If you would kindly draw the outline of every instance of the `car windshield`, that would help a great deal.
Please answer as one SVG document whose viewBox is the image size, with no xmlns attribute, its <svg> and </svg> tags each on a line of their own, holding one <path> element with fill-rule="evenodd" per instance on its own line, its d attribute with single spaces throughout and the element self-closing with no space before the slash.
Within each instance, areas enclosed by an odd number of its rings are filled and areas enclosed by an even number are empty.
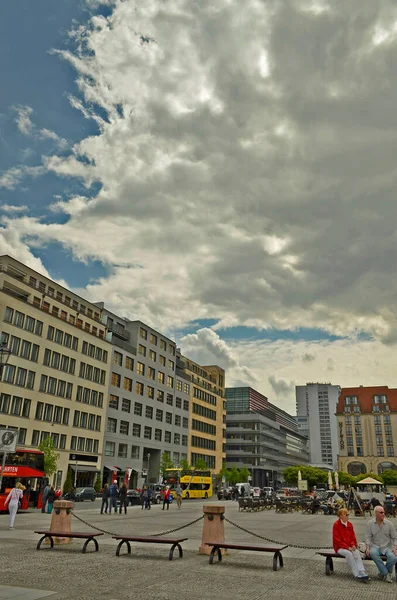
<svg viewBox="0 0 397 600">
<path fill-rule="evenodd" d="M 76 489 L 76 493 L 80 493 L 84 491 L 86 489 L 81 487 Z"/>
</svg>

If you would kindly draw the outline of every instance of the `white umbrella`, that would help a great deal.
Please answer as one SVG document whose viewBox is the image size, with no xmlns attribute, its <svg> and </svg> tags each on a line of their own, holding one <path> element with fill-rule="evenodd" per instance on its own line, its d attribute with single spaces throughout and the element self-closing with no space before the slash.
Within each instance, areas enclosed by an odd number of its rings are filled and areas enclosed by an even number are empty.
<svg viewBox="0 0 397 600">
<path fill-rule="evenodd" d="M 338 491 L 339 489 L 339 476 L 337 471 L 334 472 L 335 486 Z"/>
<path fill-rule="evenodd" d="M 330 470 L 328 473 L 328 485 L 331 490 L 333 487 L 332 474 Z"/>
<path fill-rule="evenodd" d="M 300 470 L 298 470 L 298 481 L 301 481 L 302 479 L 302 475 Z"/>
</svg>

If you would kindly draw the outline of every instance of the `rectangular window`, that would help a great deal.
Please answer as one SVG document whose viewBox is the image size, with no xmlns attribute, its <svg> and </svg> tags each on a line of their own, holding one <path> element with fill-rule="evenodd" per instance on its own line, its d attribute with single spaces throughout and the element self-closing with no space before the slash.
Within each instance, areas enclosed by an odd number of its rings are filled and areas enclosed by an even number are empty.
<svg viewBox="0 0 397 600">
<path fill-rule="evenodd" d="M 175 404 L 176 408 L 182 408 L 182 399 L 180 397 L 176 397 Z"/>
<path fill-rule="evenodd" d="M 166 418 L 165 420 L 167 424 L 172 424 L 172 413 L 168 412 L 166 412 Z"/>
<path fill-rule="evenodd" d="M 29 342 L 25 340 L 22 340 L 21 351 L 20 355 L 21 357 L 29 360 L 31 351 L 31 346 L 33 345 Z"/>
<path fill-rule="evenodd" d="M 189 402 L 188 400 L 184 400 L 183 403 L 183 409 L 187 411 L 189 410 Z"/>
<path fill-rule="evenodd" d="M 14 382 L 15 377 L 16 367 L 8 364 L 4 366 L 3 370 L 2 379 L 4 382 L 13 384 Z"/>
<path fill-rule="evenodd" d="M 131 401 L 128 399 L 123 398 L 122 401 L 122 409 L 120 409 L 124 412 L 129 413 L 131 412 Z"/>
<path fill-rule="evenodd" d="M 138 346 L 138 354 L 145 357 L 146 355 L 146 347 L 140 344 Z"/>
<path fill-rule="evenodd" d="M 24 399 L 22 411 L 22 416 L 25 417 L 29 418 L 30 414 L 31 400 L 29 399 Z"/>
<path fill-rule="evenodd" d="M 46 392 L 47 386 L 48 377 L 44 375 L 41 375 L 40 383 L 39 387 L 39 391 L 42 392 Z"/>
<path fill-rule="evenodd" d="M 47 421 L 52 422 L 53 406 L 54 405 L 48 404 L 46 402 L 44 410 L 44 415 L 43 420 Z"/>
<path fill-rule="evenodd" d="M 109 402 L 109 407 L 117 410 L 119 405 L 119 399 L 118 397 L 114 395 L 110 395 Z"/>
<path fill-rule="evenodd" d="M 60 353 L 56 352 L 54 352 L 52 353 L 51 366 L 53 368 L 58 369 L 60 365 Z"/>
<path fill-rule="evenodd" d="M 27 377 L 26 386 L 28 389 L 32 389 L 34 388 L 35 376 L 35 372 L 29 370 L 28 373 Z"/>
<path fill-rule="evenodd" d="M 39 442 L 40 432 L 37 430 L 33 430 L 32 433 L 31 445 L 34 446 L 38 446 Z"/>
<path fill-rule="evenodd" d="M 148 367 L 148 378 L 152 380 L 155 380 L 155 373 L 156 373 L 154 368 L 150 367 Z"/>
<path fill-rule="evenodd" d="M 14 320 L 14 325 L 18 327 L 23 328 L 25 316 L 24 314 L 18 311 L 15 311 Z"/>
<path fill-rule="evenodd" d="M 105 456 L 114 456 L 115 454 L 115 442 L 106 441 L 105 444 Z"/>
<path fill-rule="evenodd" d="M 175 366 L 174 361 L 170 360 L 168 360 L 168 368 L 172 369 L 170 370 L 175 370 Z"/>
<path fill-rule="evenodd" d="M 134 423 L 133 426 L 132 435 L 135 437 L 140 437 L 141 435 L 141 425 L 139 424 Z"/>
<path fill-rule="evenodd" d="M 132 379 L 125 377 L 124 378 L 124 390 L 128 391 L 132 391 Z"/>
<path fill-rule="evenodd" d="M 128 450 L 128 446 L 127 444 L 119 443 L 118 456 L 119 457 L 127 457 Z"/>
<path fill-rule="evenodd" d="M 11 308 L 7 306 L 5 309 L 4 317 L 4 321 L 7 323 L 12 323 L 13 319 L 14 310 Z"/>
<path fill-rule="evenodd" d="M 147 439 L 151 439 L 152 437 L 152 428 L 147 426 L 145 426 L 144 429 L 144 438 Z"/>
<path fill-rule="evenodd" d="M 86 442 L 85 452 L 89 453 L 93 452 L 92 451 L 93 440 L 89 438 L 88 438 L 87 437 Z"/>
<path fill-rule="evenodd" d="M 65 449 L 66 447 L 66 436 L 65 434 L 61 434 L 60 438 L 60 442 L 59 447 L 61 449 Z"/>
<path fill-rule="evenodd" d="M 110 433 L 116 433 L 117 431 L 117 420 L 112 418 L 108 418 L 107 423 L 107 432 Z"/>
<path fill-rule="evenodd" d="M 175 426 L 179 426 L 180 428 L 181 424 L 181 416 L 179 415 L 175 415 Z"/>
<path fill-rule="evenodd" d="M 171 443 L 171 432 L 169 431 L 165 431 L 165 442 L 167 443 Z"/>
<path fill-rule="evenodd" d="M 153 417 L 153 408 L 150 406 L 146 406 L 145 413 L 145 417 L 149 419 L 152 419 Z"/>
<path fill-rule="evenodd" d="M 62 344 L 63 342 L 63 333 L 61 330 L 57 329 L 55 331 L 54 341 L 59 344 Z"/>
<path fill-rule="evenodd" d="M 156 409 L 156 420 L 162 422 L 163 420 L 163 411 L 160 409 Z"/>
<path fill-rule="evenodd" d="M 180 445 L 180 434 L 178 433 L 174 433 L 174 444 L 176 445 Z"/>
<path fill-rule="evenodd" d="M 15 385 L 21 386 L 25 386 L 27 374 L 27 370 L 26 369 L 18 368 L 15 380 Z"/>
<path fill-rule="evenodd" d="M 171 405 L 173 405 L 173 395 L 168 393 L 167 392 L 166 401 L 167 405 L 173 406 Z"/>
<path fill-rule="evenodd" d="M 42 336 L 43 324 L 44 323 L 38 320 L 36 322 L 35 330 L 35 334 L 39 336 Z"/>
<path fill-rule="evenodd" d="M 134 414 L 138 416 L 142 416 L 142 404 L 138 402 L 135 402 L 134 405 Z"/>
<path fill-rule="evenodd" d="M 111 384 L 116 387 L 120 387 L 121 377 L 120 375 L 114 372 L 112 372 L 111 380 Z"/>
<path fill-rule="evenodd" d="M 11 405 L 11 415 L 20 416 L 22 405 L 23 398 L 18 396 L 13 396 L 12 402 Z"/>
<path fill-rule="evenodd" d="M 143 376 L 144 376 L 145 372 L 145 365 L 143 363 L 139 362 L 137 362 L 137 374 Z"/>
<path fill-rule="evenodd" d="M 137 382 L 136 385 L 136 394 L 139 395 L 143 396 L 144 392 L 144 384 L 140 382 Z"/>
<path fill-rule="evenodd" d="M 43 402 L 37 402 L 35 415 L 35 419 L 40 420 L 42 419 L 44 404 Z"/>
<path fill-rule="evenodd" d="M 134 362 L 132 358 L 128 356 L 126 356 L 125 359 L 125 368 L 131 370 L 135 369 L 134 368 Z"/>
<path fill-rule="evenodd" d="M 19 355 L 19 352 L 21 339 L 17 337 L 13 336 L 11 336 L 10 343 L 10 350 L 12 355 Z"/>
<path fill-rule="evenodd" d="M 153 387 L 149 386 L 147 386 L 147 394 L 148 398 L 154 399 L 154 391 L 155 391 Z"/>
<path fill-rule="evenodd" d="M 178 379 L 177 379 L 176 383 L 176 387 L 177 391 L 182 391 L 182 381 Z"/>
<path fill-rule="evenodd" d="M 150 334 L 150 343 L 154 345 L 157 345 L 157 336 L 153 334 Z"/>
<path fill-rule="evenodd" d="M 120 434 L 128 435 L 129 433 L 129 423 L 130 422 L 121 420 L 120 423 Z"/>
<path fill-rule="evenodd" d="M 65 332 L 64 341 L 64 345 L 69 348 L 71 348 L 72 344 L 72 336 L 70 334 L 66 333 Z"/>
<path fill-rule="evenodd" d="M 166 360 L 165 356 L 161 355 L 159 357 L 159 361 L 162 366 L 165 366 L 166 364 Z"/>
<path fill-rule="evenodd" d="M 55 395 L 56 391 L 56 389 L 57 379 L 50 377 L 48 379 L 48 386 L 47 393 L 54 395 Z"/>
<path fill-rule="evenodd" d="M 157 393 L 157 401 L 162 402 L 164 402 L 164 392 L 160 390 L 158 390 Z"/>
<path fill-rule="evenodd" d="M 131 448 L 131 458 L 135 459 L 139 459 L 139 446 L 134 446 L 134 444 Z"/>
<path fill-rule="evenodd" d="M 36 362 L 38 362 L 39 348 L 40 347 L 36 344 L 33 344 L 32 346 L 31 361 Z"/>
<path fill-rule="evenodd" d="M 158 371 L 158 375 L 157 376 L 158 382 L 164 384 L 165 378 L 165 374 L 162 372 Z"/>
<path fill-rule="evenodd" d="M 162 440 L 162 430 L 156 428 L 155 431 L 155 440 L 161 442 Z"/>
<path fill-rule="evenodd" d="M 149 350 L 149 359 L 153 361 L 156 361 L 156 352 L 152 350 Z"/>
<path fill-rule="evenodd" d="M 113 358 L 113 362 L 117 365 L 122 366 L 122 360 L 123 356 L 121 353 L 114 351 Z"/>
<path fill-rule="evenodd" d="M 160 349 L 164 350 L 165 352 L 166 350 L 167 346 L 165 341 L 161 339 L 160 340 Z"/>
<path fill-rule="evenodd" d="M 140 330 L 140 337 L 143 339 L 147 340 L 147 330 L 141 327 Z"/>
</svg>

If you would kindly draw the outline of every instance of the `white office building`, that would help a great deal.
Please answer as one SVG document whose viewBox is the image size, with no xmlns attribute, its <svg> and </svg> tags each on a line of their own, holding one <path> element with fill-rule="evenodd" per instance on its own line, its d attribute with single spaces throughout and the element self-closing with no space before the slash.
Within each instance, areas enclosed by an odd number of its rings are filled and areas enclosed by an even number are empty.
<svg viewBox="0 0 397 600">
<path fill-rule="evenodd" d="M 299 432 L 308 436 L 309 440 L 310 454 L 310 464 L 318 466 L 326 466 L 336 469 L 337 465 L 338 446 L 337 423 L 335 414 L 340 391 L 340 386 L 327 383 L 307 383 L 306 385 L 300 386 L 296 386 L 296 418 Z"/>
</svg>

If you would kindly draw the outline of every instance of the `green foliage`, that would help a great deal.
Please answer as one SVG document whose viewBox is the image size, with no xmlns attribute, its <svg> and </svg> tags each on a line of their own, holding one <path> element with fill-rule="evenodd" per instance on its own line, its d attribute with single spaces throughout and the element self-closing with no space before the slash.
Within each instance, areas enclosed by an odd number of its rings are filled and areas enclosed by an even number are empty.
<svg viewBox="0 0 397 600">
<path fill-rule="evenodd" d="M 240 477 L 239 482 L 244 483 L 248 482 L 248 478 L 249 478 L 251 474 L 248 468 L 246 467 L 242 467 L 244 468 L 239 469 L 239 473 Z"/>
<path fill-rule="evenodd" d="M 207 470 L 208 468 L 208 467 L 204 459 L 198 459 L 195 464 L 194 467 L 195 469 L 200 470 Z"/>
<path fill-rule="evenodd" d="M 386 470 L 382 472 L 382 478 L 385 485 L 397 485 L 397 471 L 391 470 Z"/>
<path fill-rule="evenodd" d="M 50 435 L 41 442 L 38 449 L 44 453 L 44 470 L 47 477 L 50 478 L 57 470 L 57 462 L 60 458 L 60 454 L 55 450 L 53 440 Z"/>
<path fill-rule="evenodd" d="M 338 471 L 339 481 L 339 485 L 342 486 L 347 487 L 351 487 L 355 485 L 356 481 L 356 477 L 347 473 L 347 472 L 342 471 Z"/>
<path fill-rule="evenodd" d="M 328 472 L 313 466 L 297 466 L 293 467 L 289 467 L 283 470 L 283 476 L 286 483 L 297 486 L 298 478 L 298 471 L 301 470 L 302 479 L 308 481 L 308 485 L 311 487 L 315 485 L 326 483 L 328 480 Z"/>
<path fill-rule="evenodd" d="M 161 458 L 160 467 L 160 471 L 163 477 L 166 477 L 166 469 L 170 469 L 174 468 L 174 464 L 168 452 L 163 452 Z"/>
<path fill-rule="evenodd" d="M 187 475 L 189 475 L 193 469 L 193 468 L 189 463 L 187 459 L 181 459 L 179 465 L 181 469 L 181 474 L 182 476 Z"/>
<path fill-rule="evenodd" d="M 96 492 L 100 492 L 102 488 L 102 483 L 100 473 L 98 473 L 96 479 L 94 486 Z"/>
<path fill-rule="evenodd" d="M 73 486 L 73 472 L 71 468 L 69 468 L 67 474 L 67 475 L 63 488 L 63 494 L 65 494 L 71 491 Z"/>
</svg>

